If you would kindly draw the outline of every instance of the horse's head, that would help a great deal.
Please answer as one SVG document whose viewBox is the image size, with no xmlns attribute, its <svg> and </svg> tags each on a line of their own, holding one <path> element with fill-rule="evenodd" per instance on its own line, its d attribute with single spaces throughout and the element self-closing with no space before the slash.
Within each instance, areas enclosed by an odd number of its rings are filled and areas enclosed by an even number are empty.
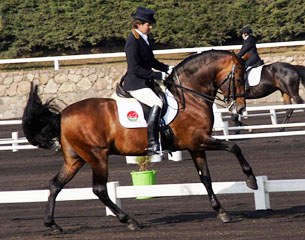
<svg viewBox="0 0 305 240">
<path fill-rule="evenodd" d="M 244 73 L 245 69 L 244 64 L 235 54 L 228 51 L 220 50 L 211 50 L 190 56 L 177 65 L 169 77 L 168 85 L 175 89 L 181 89 L 180 94 L 182 106 L 185 106 L 185 93 L 203 99 L 207 102 L 213 103 L 218 89 L 222 91 L 225 99 L 225 102 L 233 113 L 242 113 L 246 105 L 244 97 Z"/>
<path fill-rule="evenodd" d="M 225 67 L 221 70 L 217 76 L 216 81 L 219 89 L 221 90 L 224 97 L 224 100 L 229 110 L 233 113 L 241 114 L 245 110 L 246 104 L 244 96 L 245 88 L 245 78 L 244 80 L 245 67 L 242 61 L 232 52 L 232 54 L 228 61 L 224 61 Z"/>
</svg>

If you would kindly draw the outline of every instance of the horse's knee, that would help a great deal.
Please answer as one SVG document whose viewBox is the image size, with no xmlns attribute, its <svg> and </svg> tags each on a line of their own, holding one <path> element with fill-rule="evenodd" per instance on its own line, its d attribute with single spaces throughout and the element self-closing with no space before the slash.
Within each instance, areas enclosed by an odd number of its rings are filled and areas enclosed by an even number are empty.
<svg viewBox="0 0 305 240">
<path fill-rule="evenodd" d="M 106 186 L 100 185 L 94 185 L 93 188 L 93 193 L 100 198 L 103 202 L 109 199 L 109 196 L 108 195 Z"/>
<path fill-rule="evenodd" d="M 239 115 L 237 114 L 232 114 L 231 116 L 231 120 L 235 122 L 239 121 Z"/>
<path fill-rule="evenodd" d="M 241 154 L 241 150 L 239 146 L 236 144 L 232 142 L 229 142 L 228 146 L 228 150 L 236 155 L 237 155 Z"/>
</svg>

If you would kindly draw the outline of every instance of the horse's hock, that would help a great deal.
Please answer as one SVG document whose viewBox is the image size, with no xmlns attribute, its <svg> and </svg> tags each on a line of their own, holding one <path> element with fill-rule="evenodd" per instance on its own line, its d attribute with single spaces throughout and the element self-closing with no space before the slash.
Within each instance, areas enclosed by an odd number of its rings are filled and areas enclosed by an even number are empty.
<svg viewBox="0 0 305 240">
<path fill-rule="evenodd" d="M 125 73 L 127 66 L 125 62 L 118 62 L 114 61 L 97 65 L 87 66 L 67 67 L 56 70 L 51 69 L 39 70 L 3 71 L 0 75 L 0 119 L 21 118 L 28 94 L 30 90 L 30 83 L 33 81 L 39 84 L 41 93 L 44 99 L 55 98 L 60 106 L 63 107 L 74 102 L 91 97 L 110 97 L 114 90 L 117 83 Z M 280 61 L 294 64 L 305 65 L 305 54 L 292 54 L 294 55 L 276 56 L 269 57 L 266 53 L 261 55 L 266 64 Z M 264 98 L 246 101 L 251 104 L 257 104 L 283 102 L 279 91 Z M 172 65 L 179 63 L 181 60 L 161 60 Z M 305 97 L 305 89 L 300 85 L 300 95 Z"/>
</svg>

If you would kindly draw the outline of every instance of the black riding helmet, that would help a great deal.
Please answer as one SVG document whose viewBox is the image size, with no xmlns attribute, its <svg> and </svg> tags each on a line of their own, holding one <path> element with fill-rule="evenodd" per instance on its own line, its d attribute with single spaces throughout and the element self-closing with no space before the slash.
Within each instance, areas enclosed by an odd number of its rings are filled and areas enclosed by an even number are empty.
<svg viewBox="0 0 305 240">
<path fill-rule="evenodd" d="M 246 26 L 241 29 L 241 33 L 253 34 L 252 33 L 252 29 L 248 26 Z"/>
</svg>

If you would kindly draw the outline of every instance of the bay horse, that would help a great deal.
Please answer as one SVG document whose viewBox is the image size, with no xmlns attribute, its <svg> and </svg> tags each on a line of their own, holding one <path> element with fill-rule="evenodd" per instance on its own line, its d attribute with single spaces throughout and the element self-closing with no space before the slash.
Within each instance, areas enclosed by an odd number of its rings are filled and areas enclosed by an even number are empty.
<svg viewBox="0 0 305 240">
<path fill-rule="evenodd" d="M 299 94 L 299 89 L 300 83 L 305 84 L 305 67 L 298 65 L 293 65 L 288 63 L 282 62 L 277 62 L 262 66 L 261 80 L 259 84 L 255 86 L 249 86 L 249 89 L 245 93 L 245 99 L 257 99 L 265 97 L 277 91 L 281 92 L 284 104 L 292 104 L 292 100 L 297 104 L 303 104 L 304 102 L 303 98 Z M 286 113 L 283 123 L 287 123 L 292 115 L 293 111 L 292 109 L 288 109 Z M 239 120 L 239 116 L 233 113 L 232 118 L 236 126 L 244 125 Z M 246 60 L 248 56 L 244 59 Z"/>
<path fill-rule="evenodd" d="M 127 224 L 129 229 L 136 230 L 141 228 L 140 224 L 117 206 L 109 197 L 107 192 L 108 164 L 108 156 L 113 154 L 118 155 L 146 155 L 145 149 L 147 145 L 147 128 L 128 129 L 120 126 L 116 102 L 110 98 L 90 98 L 71 104 L 61 112 L 51 99 L 43 103 L 38 94 L 38 86 L 32 83 L 27 103 L 22 117 L 24 134 L 30 143 L 40 148 L 51 149 L 61 146 L 64 159 L 63 165 L 59 172 L 50 180 L 50 192 L 46 209 L 44 223 L 55 234 L 64 231 L 54 220 L 55 201 L 58 194 L 62 189 L 75 175 L 84 164 L 88 163 L 92 169 L 93 175 L 93 191 L 98 197 L 116 216 L 120 222 Z M 175 93 L 179 106 L 179 111 L 175 119 L 170 124 L 174 137 L 174 145 L 177 150 L 188 150 L 191 156 L 200 179 L 207 191 L 211 205 L 223 223 L 231 220 L 229 214 L 224 210 L 213 191 L 205 150 L 225 150 L 234 154 L 238 160 L 245 175 L 248 188 L 257 189 L 257 183 L 251 167 L 244 157 L 239 146 L 232 142 L 216 139 L 211 136 L 214 119 L 212 105 L 218 89 L 220 89 L 226 97 L 226 103 L 231 105 L 231 109 L 238 113 L 242 112 L 246 105 L 244 97 L 244 64 L 233 52 L 212 50 L 186 58 L 177 65 L 167 81 L 171 92 Z"/>
</svg>

